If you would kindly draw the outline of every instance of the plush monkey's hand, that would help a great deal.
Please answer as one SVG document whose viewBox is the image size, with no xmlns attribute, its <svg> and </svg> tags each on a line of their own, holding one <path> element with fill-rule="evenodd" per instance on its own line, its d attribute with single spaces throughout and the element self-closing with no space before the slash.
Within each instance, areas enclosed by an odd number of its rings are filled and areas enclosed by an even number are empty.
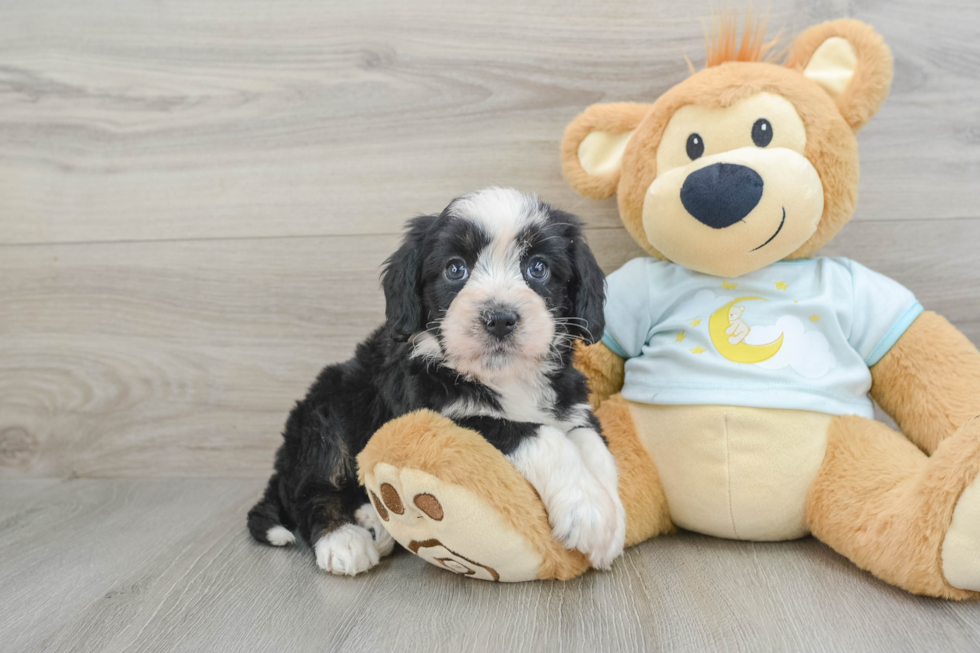
<svg viewBox="0 0 980 653">
<path fill-rule="evenodd" d="M 624 371 L 625 361 L 617 355 L 600 341 L 592 345 L 585 345 L 580 342 L 576 344 L 575 367 L 587 377 L 591 393 L 590 402 L 596 409 L 605 400 L 622 389 L 624 381 Z"/>
<path fill-rule="evenodd" d="M 952 435 L 964 424 L 980 414 L 980 353 L 971 341 L 940 315 L 927 311 L 920 315 L 884 357 L 871 368 L 873 382 L 871 394 L 885 412 L 893 418 L 906 436 L 930 455 L 944 439 Z"/>
</svg>

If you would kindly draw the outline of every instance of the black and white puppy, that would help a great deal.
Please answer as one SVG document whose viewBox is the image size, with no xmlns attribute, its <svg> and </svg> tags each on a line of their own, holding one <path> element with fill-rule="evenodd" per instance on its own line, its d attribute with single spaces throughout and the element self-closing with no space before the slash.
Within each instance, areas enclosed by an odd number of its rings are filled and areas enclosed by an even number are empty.
<svg viewBox="0 0 980 653">
<path fill-rule="evenodd" d="M 417 409 L 428 408 L 480 433 L 512 462 L 536 489 L 546 507 L 556 540 L 585 553 L 596 568 L 608 568 L 624 547 L 625 515 L 618 493 L 617 469 L 587 402 L 587 379 L 572 366 L 574 339 L 596 342 L 603 332 L 604 276 L 583 238 L 579 219 L 512 189 L 490 188 L 455 199 L 440 215 L 419 217 L 410 221 L 402 246 L 385 263 L 382 283 L 386 300 L 386 323 L 357 348 L 351 361 L 326 367 L 289 416 L 266 493 L 248 515 L 248 527 L 256 541 L 279 546 L 294 542 L 294 531 L 313 546 L 319 567 L 334 573 L 352 575 L 367 570 L 393 549 L 393 542 L 377 518 L 357 480 L 355 457 L 383 423 Z"/>
</svg>

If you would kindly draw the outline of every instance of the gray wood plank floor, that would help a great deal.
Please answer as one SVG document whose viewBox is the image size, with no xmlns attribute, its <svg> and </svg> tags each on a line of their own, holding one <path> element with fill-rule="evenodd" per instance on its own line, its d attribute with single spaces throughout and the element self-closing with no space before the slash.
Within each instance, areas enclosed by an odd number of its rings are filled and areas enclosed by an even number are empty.
<svg viewBox="0 0 980 653">
<path fill-rule="evenodd" d="M 345 358 L 384 313 L 376 274 L 407 216 L 439 210 L 456 194 L 491 184 L 519 186 L 582 216 L 601 265 L 609 272 L 640 253 L 619 224 L 614 201 L 593 202 L 577 197 L 559 175 L 558 141 L 567 122 L 591 102 L 619 100 L 649 101 L 687 75 L 684 55 L 703 63 L 702 21 L 712 0 L 364 1 L 280 0 L 6 0 L 0 4 L 0 651 L 51 650 L 859 650 L 980 650 L 980 607 L 911 597 L 869 577 L 813 540 L 779 544 L 730 543 L 687 534 L 635 546 L 613 572 L 562 583 L 499 586 L 464 581 L 402 553 L 361 579 L 337 579 L 318 573 L 308 550 L 272 551 L 249 542 L 243 519 L 268 473 L 285 413 L 324 363 Z M 897 71 L 891 98 L 861 136 L 861 199 L 855 220 L 823 253 L 851 257 L 898 280 L 980 343 L 980 269 L 974 264 L 980 236 L 980 4 L 972 0 L 772 0 L 769 25 L 789 35 L 822 20 L 851 15 L 875 25 L 894 49 Z"/>
<path fill-rule="evenodd" d="M 978 605 L 916 598 L 875 580 L 812 539 L 788 543 L 739 543 L 688 534 L 654 540 L 632 548 L 610 573 L 591 573 L 576 581 L 507 585 L 470 581 L 437 569 L 402 550 L 367 575 L 351 579 L 322 575 L 307 548 L 274 549 L 253 543 L 242 527 L 242 516 L 261 489 L 261 480 L 91 480 L 79 479 L 59 482 L 5 481 L 0 498 L 0 649 L 12 651 L 270 651 L 518 650 L 579 651 L 616 650 L 966 651 L 980 648 Z"/>
</svg>

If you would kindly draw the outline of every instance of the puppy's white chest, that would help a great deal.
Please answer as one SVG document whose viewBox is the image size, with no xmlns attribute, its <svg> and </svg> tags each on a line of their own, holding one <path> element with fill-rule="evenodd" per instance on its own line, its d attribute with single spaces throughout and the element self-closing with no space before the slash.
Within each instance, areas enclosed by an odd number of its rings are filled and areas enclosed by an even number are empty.
<svg viewBox="0 0 980 653">
<path fill-rule="evenodd" d="M 551 409 L 555 402 L 555 394 L 544 378 L 536 375 L 530 378 L 512 377 L 492 386 L 499 394 L 501 407 L 505 418 L 512 421 L 545 424 L 555 424 L 556 419 Z"/>
</svg>

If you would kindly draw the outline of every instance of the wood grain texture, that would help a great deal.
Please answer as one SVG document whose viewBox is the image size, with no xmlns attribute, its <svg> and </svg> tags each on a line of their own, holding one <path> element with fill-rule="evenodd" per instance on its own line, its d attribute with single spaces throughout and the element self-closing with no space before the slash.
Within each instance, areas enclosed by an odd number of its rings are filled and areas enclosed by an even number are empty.
<svg viewBox="0 0 980 653">
<path fill-rule="evenodd" d="M 357 342 L 383 321 L 383 299 L 378 284 L 378 265 L 396 246 L 397 236 L 25 246 L 6 247 L 0 259 L 0 460 L 0 474 L 60 476 L 260 476 L 268 473 L 286 414 L 325 363 L 349 359 Z M 615 269 L 631 249 L 618 230 L 598 230 L 592 239 Z"/>
<path fill-rule="evenodd" d="M 493 183 L 531 190 L 587 220 L 589 240 L 609 272 L 640 253 L 620 226 L 614 202 L 578 199 L 560 177 L 557 143 L 567 122 L 590 103 L 618 100 L 649 101 L 687 75 L 682 55 L 704 60 L 701 21 L 712 0 L 490 2 L 255 0 L 7 0 L 0 5 L 0 651 L 345 650 L 977 650 L 980 646 L 977 606 L 918 599 L 879 582 L 813 540 L 771 544 L 732 542 L 685 534 L 631 548 L 613 571 L 572 581 L 501 586 L 465 581 L 401 552 L 361 579 L 338 579 L 319 573 L 308 549 L 270 550 L 248 540 L 243 515 L 258 496 L 288 409 L 324 363 L 344 359 L 383 315 L 377 265 L 393 250 L 404 218 L 441 209 L 454 195 Z M 858 216 L 824 254 L 849 256 L 898 280 L 980 343 L 980 271 L 972 264 L 980 237 L 980 40 L 980 5 L 972 0 L 772 0 L 769 25 L 791 33 L 823 20 L 849 15 L 875 25 L 896 52 L 893 95 L 860 137 L 863 165 Z"/>
<path fill-rule="evenodd" d="M 234 1 L 117 4 L 100 0 L 78 6 L 60 0 L 5 2 L 0 22 L 0 476 L 258 476 L 267 473 L 285 414 L 323 364 L 344 359 L 382 317 L 377 266 L 395 246 L 402 221 L 413 213 L 438 211 L 454 194 L 490 183 L 516 184 L 584 216 L 600 263 L 609 272 L 641 252 L 619 225 L 614 203 L 578 199 L 560 178 L 556 144 L 566 121 L 592 101 L 653 98 L 684 74 L 681 53 L 701 61 L 701 3 L 439 3 L 338 3 Z M 773 2 L 770 23 L 795 29 L 842 14 L 875 23 L 895 47 L 897 64 L 894 95 L 861 137 L 864 162 L 858 218 L 825 252 L 848 255 L 908 285 L 924 301 L 980 342 L 979 272 L 969 266 L 980 231 L 977 209 L 976 68 L 967 64 L 980 50 L 964 26 L 980 24 L 975 2 L 931 6 L 902 2 Z"/>
<path fill-rule="evenodd" d="M 976 650 L 980 645 L 980 625 L 975 604 L 922 600 L 875 580 L 813 539 L 784 543 L 733 542 L 689 534 L 653 540 L 628 550 L 610 573 L 591 573 L 574 581 L 494 584 L 460 578 L 400 550 L 366 576 L 336 578 L 320 572 L 307 548 L 274 549 L 253 543 L 244 528 L 244 513 L 262 490 L 259 481 L 156 480 L 74 480 L 40 488 L 16 502 L 0 501 L 0 649 L 12 651 L 390 651 L 413 650 L 545 651 L 682 650 L 865 651 Z M 0 482 L 0 496 L 20 482 Z"/>
<path fill-rule="evenodd" d="M 9 476 L 260 477 L 268 473 L 286 414 L 324 364 L 349 358 L 356 343 L 383 320 L 383 302 L 376 275 L 379 264 L 396 245 L 396 235 L 4 247 L 0 263 L 0 407 L 0 473 Z M 978 272 L 963 270 L 980 238 L 980 219 L 852 223 L 827 253 L 850 256 L 910 287 L 929 308 L 945 314 L 976 342 L 980 342 L 980 300 L 973 286 Z M 605 269 L 612 271 L 641 252 L 620 229 L 591 229 L 587 235 Z"/>
<path fill-rule="evenodd" d="M 577 199 L 559 175 L 558 142 L 565 125 L 588 104 L 608 100 L 650 101 L 686 75 L 685 53 L 698 65 L 705 60 L 701 19 L 710 12 L 711 0 L 612 3 L 580 0 L 461 2 L 379 0 L 324 3 L 311 0 L 196 0 L 70 3 L 63 0 L 8 0 L 0 28 L 0 243 L 16 243 L 393 233 L 407 215 L 440 207 L 453 195 L 490 184 L 516 185 L 581 210 L 598 226 L 619 225 L 612 202 L 599 205 Z M 941 3 L 777 0 L 771 3 L 770 24 L 790 35 L 818 21 L 850 15 L 876 25 L 896 51 L 897 77 L 892 97 L 861 137 L 864 166 L 860 220 L 973 217 L 979 200 L 980 144 L 976 127 L 980 102 L 980 44 L 970 26 L 980 25 L 980 5 L 970 0 Z"/>
</svg>

